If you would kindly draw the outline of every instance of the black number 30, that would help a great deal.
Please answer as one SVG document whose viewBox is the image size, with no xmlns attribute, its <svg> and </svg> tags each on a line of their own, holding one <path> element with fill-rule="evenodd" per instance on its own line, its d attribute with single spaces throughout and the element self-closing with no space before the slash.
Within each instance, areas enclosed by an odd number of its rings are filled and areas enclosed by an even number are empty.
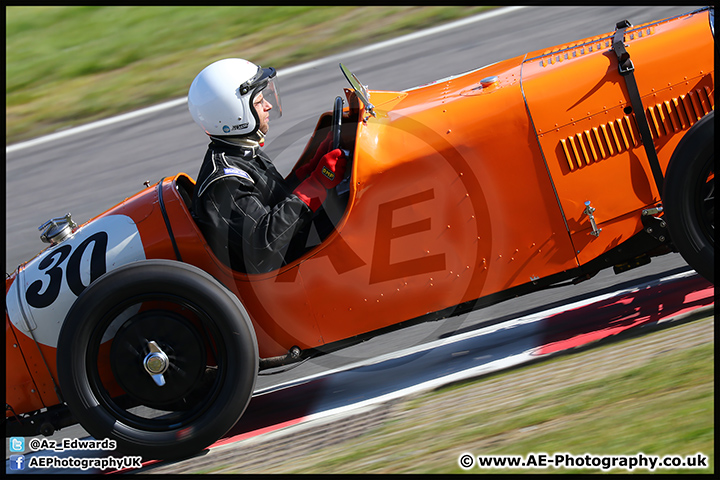
<svg viewBox="0 0 720 480">
<path fill-rule="evenodd" d="M 77 296 L 87 287 L 82 282 L 80 269 L 82 256 L 89 245 L 93 243 L 90 261 L 90 284 L 106 272 L 106 253 L 108 241 L 108 236 L 106 232 L 99 232 L 90 236 L 78 245 L 76 250 L 70 256 L 73 246 L 66 244 L 59 247 L 40 262 L 38 266 L 49 278 L 49 284 L 43 293 L 40 293 L 44 284 L 43 280 L 37 280 L 28 287 L 25 295 L 27 303 L 31 306 L 37 308 L 44 308 L 52 304 L 58 297 L 62 282 L 63 275 L 62 262 L 70 255 L 67 264 L 66 279 L 71 291 Z"/>
</svg>

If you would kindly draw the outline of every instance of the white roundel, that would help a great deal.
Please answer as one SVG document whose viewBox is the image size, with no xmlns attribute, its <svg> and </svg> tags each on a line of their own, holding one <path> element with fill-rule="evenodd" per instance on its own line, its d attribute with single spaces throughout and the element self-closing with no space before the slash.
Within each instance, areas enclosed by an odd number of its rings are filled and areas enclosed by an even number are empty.
<svg viewBox="0 0 720 480">
<path fill-rule="evenodd" d="M 77 230 L 72 237 L 58 245 L 50 247 L 21 268 L 7 293 L 6 306 L 9 319 L 22 333 L 33 338 L 40 343 L 56 348 L 61 327 L 67 313 L 83 289 L 103 274 L 125 264 L 146 258 L 138 229 L 132 219 L 123 215 L 112 215 L 99 218 Z"/>
</svg>

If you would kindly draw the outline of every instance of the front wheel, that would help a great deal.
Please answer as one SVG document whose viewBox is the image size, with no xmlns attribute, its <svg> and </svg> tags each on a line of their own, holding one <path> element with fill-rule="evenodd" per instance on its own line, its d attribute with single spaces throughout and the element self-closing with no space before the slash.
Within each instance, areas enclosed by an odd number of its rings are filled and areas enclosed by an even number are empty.
<svg viewBox="0 0 720 480">
<path fill-rule="evenodd" d="M 674 244 L 687 263 L 704 277 L 714 284 L 714 110 L 697 122 L 679 143 L 670 161 L 667 172 L 663 195 L 663 203 L 669 233 Z"/>
<path fill-rule="evenodd" d="M 62 393 L 71 411 L 85 429 L 96 439 L 113 438 L 124 453 L 151 459 L 181 458 L 196 453 L 216 441 L 232 427 L 242 415 L 252 395 L 258 368 L 258 351 L 254 331 L 245 309 L 234 295 L 208 274 L 190 265 L 168 260 L 148 260 L 126 265 L 108 273 L 86 288 L 68 313 L 60 333 L 58 353 L 58 375 Z"/>
</svg>

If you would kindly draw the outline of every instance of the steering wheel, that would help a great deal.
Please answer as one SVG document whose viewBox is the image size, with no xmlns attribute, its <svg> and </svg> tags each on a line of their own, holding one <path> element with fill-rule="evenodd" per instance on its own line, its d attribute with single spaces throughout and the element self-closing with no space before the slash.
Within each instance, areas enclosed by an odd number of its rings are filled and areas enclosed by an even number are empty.
<svg viewBox="0 0 720 480">
<path fill-rule="evenodd" d="M 331 150 L 335 149 L 340 148 L 341 126 L 342 122 L 342 117 L 343 101 L 342 97 L 338 96 L 334 101 L 333 114 L 332 124 L 331 128 L 332 136 L 332 141 Z"/>
</svg>

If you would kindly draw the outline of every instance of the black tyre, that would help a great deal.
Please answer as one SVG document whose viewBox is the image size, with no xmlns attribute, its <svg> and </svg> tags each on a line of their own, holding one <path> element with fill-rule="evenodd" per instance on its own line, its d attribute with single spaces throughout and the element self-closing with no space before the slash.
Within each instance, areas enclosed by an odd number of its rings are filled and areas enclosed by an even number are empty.
<svg viewBox="0 0 720 480">
<path fill-rule="evenodd" d="M 670 161 L 666 175 L 663 197 L 663 203 L 668 230 L 671 238 L 678 251 L 693 269 L 714 284 L 714 110 L 697 122 L 679 143 Z"/>
<path fill-rule="evenodd" d="M 141 456 L 145 459 L 164 459 L 184 457 L 198 452 L 218 439 L 230 429 L 242 415 L 252 395 L 258 368 L 258 349 L 253 327 L 244 308 L 235 296 L 208 274 L 193 266 L 170 260 L 148 260 L 126 265 L 108 273 L 85 289 L 68 313 L 60 333 L 58 353 L 58 376 L 63 397 L 71 411 L 85 429 L 96 439 L 113 438 L 123 453 Z"/>
</svg>

